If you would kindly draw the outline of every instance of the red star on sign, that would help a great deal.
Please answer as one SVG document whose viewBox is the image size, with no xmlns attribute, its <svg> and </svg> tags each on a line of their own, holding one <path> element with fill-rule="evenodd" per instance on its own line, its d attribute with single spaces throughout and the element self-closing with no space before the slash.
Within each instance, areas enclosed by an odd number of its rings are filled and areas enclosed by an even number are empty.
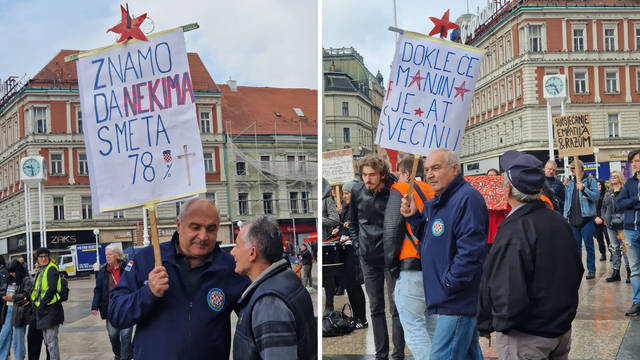
<svg viewBox="0 0 640 360">
<path fill-rule="evenodd" d="M 421 115 L 425 112 L 423 111 L 419 108 L 415 110 L 414 109 L 415 113 L 414 115 L 419 115 L 417 116 L 421 117 Z"/>
<path fill-rule="evenodd" d="M 412 77 L 412 82 L 410 83 L 408 87 L 409 87 L 415 83 L 417 84 L 419 90 L 421 90 L 420 82 L 422 79 L 426 79 L 424 77 L 420 77 L 420 70 L 418 70 L 416 74 L 414 76 L 410 76 L 411 79 Z"/>
<path fill-rule="evenodd" d="M 459 26 L 454 23 L 449 21 L 449 10 L 447 10 L 441 19 L 434 17 L 429 17 L 434 24 L 434 29 L 433 27 L 432 31 L 427 35 L 432 36 L 436 34 L 440 34 L 440 36 L 446 38 L 449 30 L 459 28 Z"/>
<path fill-rule="evenodd" d="M 456 91 L 456 93 L 454 97 L 455 98 L 459 95 L 461 96 L 461 100 L 464 101 L 464 93 L 469 92 L 471 91 L 465 88 L 465 86 L 466 80 L 460 87 L 454 87 L 454 88 Z"/>
<path fill-rule="evenodd" d="M 112 28 L 107 31 L 107 32 L 111 31 L 115 33 L 122 34 L 120 38 L 117 42 L 119 43 L 131 38 L 147 41 L 149 41 L 144 34 L 139 28 L 146 18 L 147 14 L 146 13 L 136 18 L 132 19 L 129 15 L 128 10 L 121 6 L 121 12 L 122 18 L 121 22 Z"/>
</svg>

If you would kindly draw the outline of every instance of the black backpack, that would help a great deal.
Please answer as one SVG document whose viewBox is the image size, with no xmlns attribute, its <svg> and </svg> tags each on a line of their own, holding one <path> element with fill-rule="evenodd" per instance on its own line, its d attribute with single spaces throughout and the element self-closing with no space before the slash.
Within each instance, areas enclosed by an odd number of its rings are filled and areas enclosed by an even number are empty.
<svg viewBox="0 0 640 360">
<path fill-rule="evenodd" d="M 59 298 L 60 296 L 60 301 L 64 301 L 63 302 L 68 300 L 70 291 L 68 285 L 68 281 L 66 277 L 64 276 L 60 276 L 61 288 L 62 289 L 58 292 Z"/>
</svg>

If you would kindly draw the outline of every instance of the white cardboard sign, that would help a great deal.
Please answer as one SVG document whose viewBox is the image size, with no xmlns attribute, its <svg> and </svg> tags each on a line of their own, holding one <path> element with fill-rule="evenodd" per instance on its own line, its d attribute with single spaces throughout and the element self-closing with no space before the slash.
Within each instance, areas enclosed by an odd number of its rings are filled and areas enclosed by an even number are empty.
<svg viewBox="0 0 640 360">
<path fill-rule="evenodd" d="M 416 33 L 406 31 L 399 36 L 386 94 L 376 136 L 376 143 L 382 147 L 414 154 L 428 155 L 433 150 L 440 148 L 447 148 L 459 154 L 468 115 L 484 53 L 484 50 Z"/>
<path fill-rule="evenodd" d="M 151 201 L 171 201 L 206 192 L 203 153 L 196 111 L 195 100 L 182 28 L 178 28 L 149 36 L 149 41 L 130 40 L 123 43 L 81 54 L 77 64 L 83 124 L 94 212 L 99 213 L 142 206 Z"/>
</svg>

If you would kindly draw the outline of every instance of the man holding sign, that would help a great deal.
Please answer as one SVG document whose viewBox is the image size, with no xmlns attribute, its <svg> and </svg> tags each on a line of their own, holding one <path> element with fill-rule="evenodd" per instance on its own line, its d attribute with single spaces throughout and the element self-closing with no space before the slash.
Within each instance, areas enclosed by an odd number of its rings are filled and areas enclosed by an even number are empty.
<svg viewBox="0 0 640 360">
<path fill-rule="evenodd" d="M 181 213 L 177 220 L 177 230 L 171 241 L 161 244 L 160 248 L 164 266 L 154 266 L 153 248 L 149 247 L 143 249 L 126 265 L 124 273 L 118 284 L 111 292 L 111 300 L 108 312 L 108 320 L 115 328 L 126 328 L 137 325 L 134 341 L 134 359 L 194 359 L 229 358 L 231 339 L 230 315 L 240 297 L 251 281 L 248 277 L 235 274 L 235 261 L 231 255 L 222 251 L 216 242 L 220 220 L 217 208 L 210 200 L 197 198 L 185 202 Z"/>
</svg>

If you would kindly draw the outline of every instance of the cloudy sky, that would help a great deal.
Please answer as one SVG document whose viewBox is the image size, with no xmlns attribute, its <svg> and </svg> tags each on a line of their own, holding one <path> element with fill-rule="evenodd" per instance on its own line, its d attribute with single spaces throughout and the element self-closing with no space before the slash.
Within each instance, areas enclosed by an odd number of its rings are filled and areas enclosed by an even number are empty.
<svg viewBox="0 0 640 360">
<path fill-rule="evenodd" d="M 395 48 L 395 33 L 388 31 L 388 27 L 394 25 L 393 8 L 394 0 L 323 0 L 322 5 L 323 28 L 322 41 L 322 47 L 327 48 L 354 47 L 364 58 L 365 66 L 375 75 L 379 69 L 385 80 L 388 78 Z M 467 12 L 467 0 L 396 0 L 397 27 L 404 29 L 427 34 L 434 28 L 429 16 L 440 18 L 450 8 L 450 21 L 454 21 L 461 15 Z M 478 7 L 483 8 L 487 6 L 487 0 L 468 0 L 470 13 L 476 14 Z"/>
<path fill-rule="evenodd" d="M 146 12 L 155 24 L 155 30 L 159 31 L 197 22 L 201 28 L 184 34 L 187 50 L 199 54 L 216 83 L 224 83 L 231 77 L 238 81 L 238 85 L 307 88 L 317 89 L 318 46 L 317 35 L 318 4 L 316 0 L 279 0 L 275 1 L 253 0 L 127 0 L 131 14 L 138 16 Z M 21 0 L 17 1 L 0 1 L 0 28 L 2 51 L 0 58 L 0 79 L 5 80 L 8 76 L 33 77 L 62 49 L 89 50 L 115 43 L 117 35 L 105 32 L 120 20 L 120 4 L 125 5 L 125 1 L 76 1 Z"/>
</svg>

